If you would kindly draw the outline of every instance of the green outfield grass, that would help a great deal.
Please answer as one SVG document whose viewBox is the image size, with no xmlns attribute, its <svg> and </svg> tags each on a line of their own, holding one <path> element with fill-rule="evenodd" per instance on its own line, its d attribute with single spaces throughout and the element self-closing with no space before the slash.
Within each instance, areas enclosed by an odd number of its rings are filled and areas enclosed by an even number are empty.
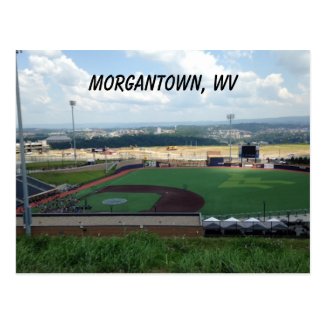
<svg viewBox="0 0 325 325">
<path fill-rule="evenodd" d="M 78 192 L 77 197 L 82 198 L 88 195 L 91 199 L 94 211 L 102 211 L 100 205 L 102 201 L 101 196 L 97 199 L 93 192 L 108 185 L 155 185 L 175 187 L 192 191 L 202 196 L 206 200 L 201 212 L 206 215 L 213 214 L 221 215 L 230 214 L 262 212 L 264 200 L 266 204 L 266 211 L 288 210 L 292 212 L 298 209 L 309 209 L 309 174 L 305 173 L 270 170 L 215 168 L 197 168 L 167 169 L 140 169 L 103 184 Z M 104 171 L 91 171 L 87 172 L 64 173 L 52 172 L 33 174 L 33 176 L 51 184 L 60 184 L 64 183 L 75 184 L 82 184 L 105 176 Z M 149 199 L 146 193 L 137 196 L 143 203 L 140 210 L 149 210 L 153 205 L 153 196 Z M 139 211 L 137 205 L 133 205 L 131 200 L 127 207 L 127 211 Z M 127 193 L 119 193 L 120 198 Z"/>
<path fill-rule="evenodd" d="M 112 207 L 112 212 L 139 212 L 149 210 L 160 197 L 160 195 L 153 193 L 148 193 L 144 194 L 140 193 L 121 193 L 107 192 L 105 193 L 100 193 L 88 196 L 86 199 L 87 204 L 92 207 L 91 211 L 101 212 L 110 211 L 110 206 L 102 203 L 104 200 L 112 198 L 123 198 L 127 200 L 127 202 L 120 205 L 116 205 Z M 81 205 L 85 201 L 81 199 Z"/>
<path fill-rule="evenodd" d="M 190 168 L 186 169 L 139 169 L 120 178 L 112 180 L 106 185 L 153 185 L 170 186 L 180 188 L 186 188 L 201 195 L 206 200 L 201 212 L 205 214 L 212 214 L 245 213 L 262 211 L 263 207 L 263 201 L 266 201 L 266 211 L 305 209 L 309 209 L 309 174 L 305 173 L 269 170 L 236 169 L 220 168 Z"/>
</svg>

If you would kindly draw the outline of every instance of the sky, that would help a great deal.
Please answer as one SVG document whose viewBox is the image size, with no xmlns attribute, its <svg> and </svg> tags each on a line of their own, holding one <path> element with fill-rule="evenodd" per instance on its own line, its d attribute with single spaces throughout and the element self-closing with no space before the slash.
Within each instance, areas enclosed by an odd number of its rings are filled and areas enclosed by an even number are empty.
<svg viewBox="0 0 325 325">
<path fill-rule="evenodd" d="M 71 123 L 71 111 L 69 100 L 76 100 L 75 117 L 76 126 L 91 123 L 128 123 L 218 121 L 225 120 L 227 114 L 234 113 L 236 119 L 244 119 L 309 115 L 309 85 L 310 51 L 222 51 L 209 50 L 201 51 L 53 51 L 30 51 L 26 50 L 17 56 L 22 110 L 24 127 L 43 126 Z M 106 76 L 122 74 L 126 76 L 133 74 L 138 75 L 170 74 L 203 75 L 202 85 L 206 88 L 205 93 L 187 91 L 183 92 L 171 91 L 95 91 L 89 92 L 88 87 L 93 74 Z M 213 92 L 213 79 L 216 74 L 225 74 L 240 75 L 233 91 Z"/>
</svg>

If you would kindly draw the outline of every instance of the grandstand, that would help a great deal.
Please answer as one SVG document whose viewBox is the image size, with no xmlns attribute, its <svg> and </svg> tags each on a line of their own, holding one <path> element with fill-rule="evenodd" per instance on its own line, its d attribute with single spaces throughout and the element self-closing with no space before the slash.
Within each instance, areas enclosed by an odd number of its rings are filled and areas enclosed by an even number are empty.
<svg viewBox="0 0 325 325">
<path fill-rule="evenodd" d="M 28 176 L 27 175 L 28 189 L 29 199 L 32 201 L 55 193 L 57 188 L 53 186 L 38 180 L 32 177 Z M 22 176 L 18 175 L 16 177 L 16 205 L 17 207 L 23 204 L 23 189 Z"/>
</svg>

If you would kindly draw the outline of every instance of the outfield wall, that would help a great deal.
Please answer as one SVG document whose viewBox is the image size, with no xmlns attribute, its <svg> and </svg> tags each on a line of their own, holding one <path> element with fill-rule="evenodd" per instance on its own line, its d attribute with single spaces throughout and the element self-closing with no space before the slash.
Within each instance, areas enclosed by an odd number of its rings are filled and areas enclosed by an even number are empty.
<svg viewBox="0 0 325 325">
<path fill-rule="evenodd" d="M 109 214 L 105 213 L 89 214 L 69 214 L 34 214 L 32 221 L 32 235 L 51 235 L 60 236 L 64 235 L 85 236 L 122 236 L 135 231 L 146 231 L 155 233 L 162 236 L 175 236 L 179 237 L 186 236 L 195 237 L 203 235 L 203 229 L 201 223 L 201 217 L 199 213 L 160 213 L 154 214 L 150 213 L 126 214 Z M 17 235 L 23 235 L 25 232 L 22 215 L 17 215 L 16 222 L 16 231 Z"/>
<path fill-rule="evenodd" d="M 69 214 L 33 214 L 32 235 L 36 236 L 40 235 L 61 236 L 123 236 L 133 232 L 151 232 L 164 237 L 190 237 L 213 236 L 244 236 L 248 235 L 269 236 L 309 237 L 310 222 L 301 220 L 281 220 L 261 222 L 241 221 L 236 222 L 232 221 L 205 221 L 201 222 L 201 217 L 199 213 L 177 213 L 111 214 L 104 213 L 90 214 Z M 22 215 L 18 215 L 16 223 L 16 232 L 17 236 L 24 235 L 25 231 Z"/>
<path fill-rule="evenodd" d="M 144 166 L 144 164 L 142 160 L 129 160 L 125 161 L 122 161 L 118 163 L 117 162 L 115 174 L 119 173 L 123 171 L 132 169 L 143 168 Z"/>
<path fill-rule="evenodd" d="M 144 227 L 136 226 L 68 226 L 32 226 L 32 235 L 41 235 L 64 236 L 98 236 L 123 236 L 133 232 L 138 232 L 145 231 L 154 233 L 164 237 L 174 237 L 172 236 L 181 237 L 202 237 L 204 233 L 202 226 L 142 226 Z M 25 229 L 21 226 L 17 226 L 16 231 L 16 235 L 25 235 Z"/>
<path fill-rule="evenodd" d="M 271 169 L 278 169 L 296 171 L 306 172 L 310 172 L 310 166 L 300 166 L 286 165 L 266 163 L 250 163 L 245 165 L 245 163 L 225 163 L 222 158 L 217 158 L 213 163 L 205 161 L 187 160 L 189 161 L 167 160 L 159 160 L 155 162 L 157 167 L 173 167 L 171 168 L 183 167 L 233 167 Z M 122 161 L 117 164 L 115 174 L 119 173 L 125 170 L 135 169 L 140 168 L 146 167 L 142 160 L 125 160 L 127 161 Z M 155 167 L 153 166 L 146 166 L 149 167 Z"/>
<path fill-rule="evenodd" d="M 300 166 L 284 165 L 274 165 L 274 169 L 290 170 L 293 171 L 310 172 L 310 167 L 308 166 Z"/>
</svg>

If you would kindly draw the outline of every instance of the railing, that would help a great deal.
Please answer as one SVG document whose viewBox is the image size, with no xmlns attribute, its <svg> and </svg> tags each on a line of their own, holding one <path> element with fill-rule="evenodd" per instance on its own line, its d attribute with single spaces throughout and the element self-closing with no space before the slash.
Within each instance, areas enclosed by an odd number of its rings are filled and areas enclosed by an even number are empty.
<svg viewBox="0 0 325 325">
<path fill-rule="evenodd" d="M 309 219 L 310 210 L 306 208 L 306 209 L 279 210 L 273 211 L 265 211 L 265 220 L 274 217 L 279 219 L 292 220 L 301 218 L 303 220 Z M 220 220 L 224 220 L 233 217 L 237 219 L 242 220 L 253 218 L 259 219 L 260 221 L 264 221 L 264 211 L 255 211 L 257 212 L 236 213 L 238 214 L 233 213 L 225 214 L 216 214 L 202 215 L 202 221 L 211 217 L 213 217 Z"/>
</svg>

